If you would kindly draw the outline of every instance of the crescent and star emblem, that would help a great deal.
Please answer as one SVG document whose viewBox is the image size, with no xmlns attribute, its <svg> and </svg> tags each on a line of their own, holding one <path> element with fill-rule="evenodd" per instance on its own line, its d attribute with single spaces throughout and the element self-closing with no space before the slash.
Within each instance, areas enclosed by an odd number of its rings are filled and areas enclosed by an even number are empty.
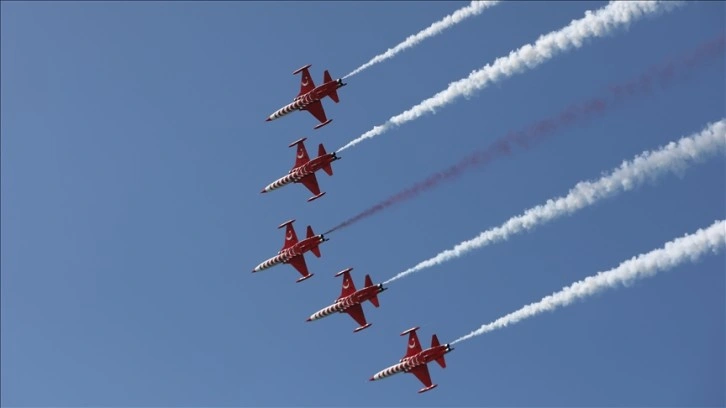
<svg viewBox="0 0 726 408">
<path fill-rule="evenodd" d="M 416 341 L 413 339 L 412 338 L 408 346 L 408 347 L 412 349 L 416 346 Z"/>
<path fill-rule="evenodd" d="M 349 283 L 346 279 L 345 281 L 344 279 L 343 288 L 347 289 L 349 287 Z"/>
<path fill-rule="evenodd" d="M 286 237 L 286 240 L 292 240 L 293 236 L 292 232 L 289 232 Z"/>
<path fill-rule="evenodd" d="M 304 156 L 304 152 L 301 150 L 300 150 L 297 156 L 297 158 L 302 159 Z"/>
<path fill-rule="evenodd" d="M 307 79 L 308 78 L 304 78 L 302 82 L 302 86 L 307 86 L 309 83 Z"/>
</svg>

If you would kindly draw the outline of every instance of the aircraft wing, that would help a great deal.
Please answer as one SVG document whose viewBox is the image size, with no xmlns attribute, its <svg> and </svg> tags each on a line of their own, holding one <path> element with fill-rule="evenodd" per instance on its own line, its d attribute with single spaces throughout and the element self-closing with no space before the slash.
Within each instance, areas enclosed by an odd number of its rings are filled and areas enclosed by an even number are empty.
<svg viewBox="0 0 726 408">
<path fill-rule="evenodd" d="M 301 79 L 301 84 L 300 91 L 298 96 L 305 94 L 309 92 L 315 88 L 314 82 L 308 70 L 308 66 L 301 69 L 302 74 Z"/>
<path fill-rule="evenodd" d="M 302 255 L 298 255 L 300 256 L 293 257 L 289 262 L 303 277 L 310 275 L 304 258 Z"/>
<path fill-rule="evenodd" d="M 361 304 L 355 304 L 344 311 L 347 313 L 361 326 L 365 326 L 367 324 Z"/>
<path fill-rule="evenodd" d="M 286 225 L 286 232 L 284 246 L 283 244 L 282 250 L 283 250 L 295 245 L 298 241 L 295 230 L 291 223 Z"/>
<path fill-rule="evenodd" d="M 351 277 L 349 272 L 345 272 L 344 274 L 341 294 L 338 299 L 345 297 L 355 292 L 356 290 L 353 280 Z"/>
<path fill-rule="evenodd" d="M 323 123 L 327 122 L 327 118 L 321 101 L 317 99 L 317 101 L 310 103 L 302 109 L 309 111 L 319 122 Z"/>
<path fill-rule="evenodd" d="M 299 181 L 309 190 L 309 191 L 315 195 L 320 195 L 320 190 L 316 177 L 314 173 L 313 173 L 306 176 Z"/>
<path fill-rule="evenodd" d="M 416 331 L 411 331 L 409 334 L 409 338 L 407 347 L 407 351 L 404 357 L 409 357 L 413 355 L 418 354 L 422 349 L 421 345 L 417 336 Z"/>
<path fill-rule="evenodd" d="M 304 145 L 304 142 L 301 142 L 297 144 L 297 148 L 296 159 L 293 169 L 301 166 L 305 164 L 310 161 L 308 154 Z"/>
<path fill-rule="evenodd" d="M 423 364 L 415 367 L 409 371 L 415 375 L 426 387 L 431 387 L 432 383 L 427 365 Z"/>
</svg>

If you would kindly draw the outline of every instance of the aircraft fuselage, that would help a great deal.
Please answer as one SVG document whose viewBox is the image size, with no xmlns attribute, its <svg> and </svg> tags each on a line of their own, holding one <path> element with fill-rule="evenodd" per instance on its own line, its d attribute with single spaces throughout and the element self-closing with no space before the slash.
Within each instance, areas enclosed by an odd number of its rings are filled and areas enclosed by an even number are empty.
<svg viewBox="0 0 726 408">
<path fill-rule="evenodd" d="M 333 162 L 334 161 L 339 160 L 335 152 L 331 152 L 322 156 L 317 157 L 298 167 L 291 169 L 288 174 L 271 183 L 261 191 L 264 193 L 271 191 L 291 183 L 299 183 L 303 178 L 312 174 Z"/>
<path fill-rule="evenodd" d="M 431 362 L 453 350 L 448 343 L 423 350 L 417 354 L 407 357 L 402 358 L 398 363 L 376 373 L 371 379 L 371 381 L 379 380 L 392 375 L 403 372 L 407 372 L 418 366 L 427 364 Z"/>
<path fill-rule="evenodd" d="M 292 103 L 288 104 L 271 114 L 266 120 L 271 121 L 279 118 L 297 110 L 304 110 L 305 107 L 312 103 L 320 100 L 329 95 L 340 87 L 345 86 L 341 79 L 327 82 L 319 86 L 304 94 L 298 96 L 294 98 Z"/>
<path fill-rule="evenodd" d="M 377 296 L 377 294 L 387 289 L 381 284 L 366 287 L 355 292 L 347 296 L 337 299 L 335 303 L 314 313 L 308 320 L 309 321 L 317 320 L 337 312 L 342 313 L 346 311 L 349 308 L 357 304 L 361 304 L 364 302 Z"/>
<path fill-rule="evenodd" d="M 253 269 L 253 272 L 258 272 L 282 263 L 289 263 L 294 257 L 301 256 L 305 253 L 319 246 L 323 242 L 327 241 L 322 234 L 301 240 L 291 247 L 279 251 L 277 255 L 263 262 Z"/>
</svg>

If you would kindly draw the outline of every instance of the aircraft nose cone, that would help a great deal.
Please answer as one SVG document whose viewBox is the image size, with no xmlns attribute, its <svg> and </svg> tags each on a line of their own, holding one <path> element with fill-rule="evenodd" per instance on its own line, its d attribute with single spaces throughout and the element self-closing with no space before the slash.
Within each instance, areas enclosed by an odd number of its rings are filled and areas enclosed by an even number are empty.
<svg viewBox="0 0 726 408">
<path fill-rule="evenodd" d="M 306 319 L 307 322 L 312 321 L 312 320 L 310 317 Z"/>
<path fill-rule="evenodd" d="M 374 381 L 375 380 L 375 376 L 374 376 L 370 378 L 369 381 Z"/>
<path fill-rule="evenodd" d="M 264 189 L 263 190 L 262 188 L 261 193 L 266 193 L 267 192 L 266 188 Z"/>
<path fill-rule="evenodd" d="M 270 121 L 273 120 L 269 117 L 267 117 L 265 121 Z"/>
</svg>

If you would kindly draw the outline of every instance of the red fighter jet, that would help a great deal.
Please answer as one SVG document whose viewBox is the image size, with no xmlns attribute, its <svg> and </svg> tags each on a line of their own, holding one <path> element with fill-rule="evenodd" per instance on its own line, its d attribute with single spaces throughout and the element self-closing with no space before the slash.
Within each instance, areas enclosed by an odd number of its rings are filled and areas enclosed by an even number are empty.
<svg viewBox="0 0 726 408">
<path fill-rule="evenodd" d="M 311 251 L 317 257 L 321 256 L 319 245 L 329 239 L 324 238 L 323 234 L 315 235 L 311 226 L 307 226 L 307 238 L 299 242 L 292 224 L 295 220 L 293 219 L 281 224 L 278 228 L 286 227 L 286 233 L 285 242 L 278 254 L 255 267 L 252 272 L 258 272 L 281 263 L 291 264 L 302 276 L 295 282 L 301 282 L 313 276 L 308 270 L 304 257 L 304 252 Z"/>
<path fill-rule="evenodd" d="M 333 176 L 333 171 L 331 165 L 332 162 L 340 159 L 335 152 L 327 153 L 322 143 L 318 146 L 318 157 L 310 160 L 304 145 L 305 137 L 288 145 L 291 147 L 297 145 L 297 152 L 296 161 L 293 167 L 288 174 L 273 182 L 264 188 L 260 193 L 265 193 L 281 187 L 291 183 L 301 183 L 314 195 L 306 201 L 312 201 L 323 196 L 326 192 L 321 192 L 314 172 L 322 169 L 329 175 Z"/>
<path fill-rule="evenodd" d="M 374 285 L 369 275 L 365 275 L 365 287 L 357 291 L 349 272 L 354 268 L 349 268 L 335 274 L 335 277 L 343 275 L 342 291 L 340 295 L 333 304 L 317 312 L 309 317 L 306 321 L 311 321 L 316 320 L 337 312 L 342 313 L 348 313 L 360 326 L 352 331 L 357 332 L 371 326 L 371 324 L 366 322 L 365 316 L 362 307 L 362 303 L 369 300 L 375 307 L 379 307 L 378 294 L 387 289 L 381 284 Z"/>
<path fill-rule="evenodd" d="M 438 384 L 433 384 L 430 377 L 427 364 L 432 361 L 436 361 L 443 369 L 447 366 L 444 358 L 445 353 L 455 350 L 448 344 L 441 345 L 435 333 L 432 337 L 431 347 L 423 351 L 416 333 L 419 327 L 414 327 L 401 333 L 401 336 L 410 333 L 406 355 L 398 363 L 379 372 L 369 379 L 371 381 L 378 380 L 402 372 L 411 372 L 426 386 L 417 392 L 422 393 L 435 388 Z"/>
<path fill-rule="evenodd" d="M 324 83 L 316 87 L 307 69 L 312 65 L 309 64 L 293 72 L 293 75 L 302 72 L 300 93 L 293 100 L 293 102 L 276 111 L 267 118 L 266 121 L 271 121 L 279 118 L 297 110 L 306 110 L 312 114 L 320 123 L 313 128 L 316 129 L 326 125 L 332 121 L 332 119 L 327 119 L 321 100 L 328 95 L 336 104 L 340 101 L 337 93 L 337 89 L 348 84 L 343 83 L 342 79 L 333 80 L 327 69 L 324 72 Z"/>
</svg>

